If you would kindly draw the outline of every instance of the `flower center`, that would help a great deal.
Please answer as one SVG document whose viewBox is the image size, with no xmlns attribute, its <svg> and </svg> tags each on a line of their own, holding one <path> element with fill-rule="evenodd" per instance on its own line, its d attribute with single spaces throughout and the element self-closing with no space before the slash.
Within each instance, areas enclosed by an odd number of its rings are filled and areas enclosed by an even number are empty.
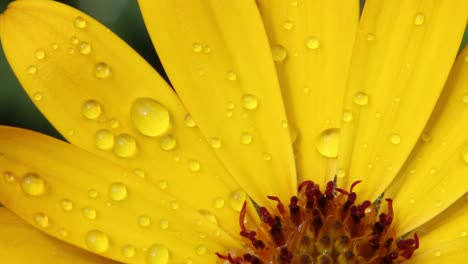
<svg viewBox="0 0 468 264">
<path fill-rule="evenodd" d="M 334 182 L 329 181 L 323 193 L 318 185 L 310 181 L 305 181 L 299 186 L 298 195 L 291 197 L 288 210 L 278 197 L 268 196 L 271 200 L 276 201 L 277 205 L 274 212 L 270 212 L 264 207 L 257 208 L 262 221 L 261 226 L 256 230 L 247 230 L 244 225 L 244 221 L 246 213 L 246 203 L 244 203 L 240 216 L 240 234 L 245 240 L 246 252 L 240 255 L 228 253 L 227 255 L 217 254 L 219 258 L 233 264 L 310 264 L 317 263 L 324 264 L 338 263 L 342 264 L 349 263 L 401 263 L 410 258 L 419 245 L 418 237 L 415 232 L 412 238 L 396 238 L 397 233 L 392 226 L 394 213 L 391 199 L 386 199 L 387 211 L 379 213 L 380 207 L 380 199 L 373 203 L 367 200 L 356 205 L 357 195 L 353 190 L 360 181 L 353 183 L 349 191 L 335 187 Z"/>
</svg>

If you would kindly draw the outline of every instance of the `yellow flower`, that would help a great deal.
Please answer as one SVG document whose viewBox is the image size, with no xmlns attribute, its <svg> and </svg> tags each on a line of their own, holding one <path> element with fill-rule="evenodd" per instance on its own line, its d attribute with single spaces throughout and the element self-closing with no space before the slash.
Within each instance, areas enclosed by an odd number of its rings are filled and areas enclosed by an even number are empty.
<svg viewBox="0 0 468 264">
<path fill-rule="evenodd" d="M 18 128 L 0 127 L 0 201 L 7 209 L 0 209 L 0 259 L 6 263 L 112 263 L 102 258 L 33 231 L 22 220 L 50 236 L 116 261 L 136 263 L 214 263 L 229 255 L 257 254 L 245 235 L 239 235 L 239 216 L 246 229 L 262 232 L 263 225 L 248 197 L 265 208 L 262 219 L 267 223 L 265 210 L 275 214 L 275 204 L 267 196 L 277 197 L 286 204 L 297 192 L 299 182 L 304 186 L 310 181 L 342 194 L 336 196 L 330 191 L 327 199 L 347 199 L 350 186 L 358 180 L 363 181 L 353 189 L 358 195 L 356 205 L 368 200 L 380 202 L 382 195 L 393 199 L 392 237 L 409 241 L 415 232 L 419 237 L 419 247 L 407 263 L 460 263 L 468 258 L 468 210 L 466 193 L 468 185 L 468 48 L 455 59 L 468 15 L 468 2 L 464 0 L 368 0 L 360 20 L 358 1 L 319 0 L 303 1 L 227 1 L 139 0 L 140 6 L 149 32 L 175 91 L 140 57 L 118 37 L 86 14 L 56 2 L 23 0 L 12 3 L 0 17 L 0 37 L 9 63 L 34 103 L 71 144 Z M 324 249 L 310 255 L 324 260 L 333 249 Z M 376 215 L 377 204 L 362 210 L 368 216 Z M 342 190 L 326 183 L 334 179 Z M 293 254 L 306 254 L 288 246 Z M 319 220 L 325 221 L 325 212 L 319 212 Z"/>
</svg>

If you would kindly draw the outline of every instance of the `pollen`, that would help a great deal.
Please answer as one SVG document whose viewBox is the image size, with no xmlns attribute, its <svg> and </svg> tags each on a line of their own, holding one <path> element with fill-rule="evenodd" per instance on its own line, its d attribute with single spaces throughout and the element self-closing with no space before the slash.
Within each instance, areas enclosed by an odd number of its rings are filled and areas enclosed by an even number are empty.
<svg viewBox="0 0 468 264">
<path fill-rule="evenodd" d="M 240 233 L 245 243 L 245 252 L 239 254 L 239 252 L 222 254 L 217 252 L 218 257 L 227 263 L 236 264 L 328 264 L 336 263 L 343 264 L 353 263 L 386 264 L 401 263 L 411 258 L 412 254 L 419 246 L 417 233 L 400 238 L 392 225 L 394 214 L 391 199 L 387 199 L 383 202 L 377 201 L 373 203 L 367 200 L 358 203 L 357 193 L 353 191 L 360 181 L 354 182 L 348 191 L 337 187 L 333 181 L 327 183 L 326 188 L 322 191 L 318 185 L 311 181 L 306 181 L 299 185 L 297 196 L 290 197 L 289 205 L 285 206 L 279 198 L 274 196 L 267 197 L 277 204 L 275 210 L 269 210 L 265 207 L 257 207 L 262 222 L 256 230 L 247 230 L 244 225 L 247 203 L 243 204 L 239 219 Z M 382 206 L 386 208 L 385 212 L 379 212 Z"/>
</svg>

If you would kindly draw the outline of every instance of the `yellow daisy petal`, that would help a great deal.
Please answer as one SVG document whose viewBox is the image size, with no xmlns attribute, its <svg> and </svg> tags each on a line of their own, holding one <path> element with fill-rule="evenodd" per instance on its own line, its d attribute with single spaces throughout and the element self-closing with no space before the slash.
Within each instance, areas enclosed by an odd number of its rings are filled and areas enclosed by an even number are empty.
<svg viewBox="0 0 468 264">
<path fill-rule="evenodd" d="M 366 2 L 362 16 L 351 63 L 343 111 L 351 111 L 353 115 L 353 122 L 343 122 L 340 153 L 340 165 L 346 172 L 345 182 L 349 185 L 358 180 L 364 180 L 358 189 L 362 197 L 374 198 L 382 193 L 400 169 L 420 135 L 438 98 L 457 52 L 462 35 L 465 28 L 468 15 L 468 2 L 464 0 L 430 1 L 408 0 L 389 1 L 371 0 Z"/>
<path fill-rule="evenodd" d="M 468 257 L 468 205 L 466 197 L 463 197 L 436 218 L 420 228 L 416 231 L 422 236 L 420 239 L 420 249 L 418 249 L 413 257 L 408 263 L 422 263 L 426 264 L 447 263 L 464 263 Z"/>
<path fill-rule="evenodd" d="M 89 264 L 93 263 L 100 264 L 110 264 L 115 262 L 103 258 L 62 242 L 58 240 L 42 234 L 30 226 L 24 221 L 14 215 L 5 208 L 0 208 L 0 224 L 3 228 L 0 228 L 0 258 L 3 263 L 28 264 L 33 263 L 39 259 L 45 260 L 51 264 Z"/>
<path fill-rule="evenodd" d="M 359 1 L 306 1 L 302 2 L 294 1 L 279 1 L 261 0 L 258 4 L 268 35 L 284 98 L 291 129 L 295 138 L 294 145 L 298 174 L 300 178 L 315 180 L 322 186 L 335 176 L 336 166 L 339 144 L 339 130 L 342 117 L 342 103 L 345 90 L 345 84 L 359 16 Z M 351 117 L 345 114 L 344 119 L 350 122 Z"/>
<path fill-rule="evenodd" d="M 150 66 L 120 39 L 95 20 L 77 10 L 52 1 L 18 1 L 12 3 L 1 17 L 0 24 L 2 43 L 9 61 L 19 80 L 37 106 L 71 143 L 125 167 L 143 181 L 148 181 L 195 208 L 208 211 L 218 217 L 221 225 L 235 234 L 238 227 L 238 213 L 243 202 L 235 197 L 245 197 L 243 192 L 219 161 L 174 92 Z"/>
<path fill-rule="evenodd" d="M 0 202 L 20 217 L 42 231 L 74 245 L 115 260 L 136 263 L 175 263 L 190 260 L 200 263 L 207 263 L 216 260 L 215 252 L 237 247 L 238 243 L 220 229 L 216 224 L 216 218 L 209 214 L 201 214 L 184 203 L 162 191 L 158 187 L 130 174 L 127 170 L 68 144 L 46 136 L 16 128 L 0 127 L 0 150 L 2 154 L 0 161 L 3 176 L 0 182 Z"/>
<path fill-rule="evenodd" d="M 450 75 L 444 90 L 427 126 L 419 141 L 399 175 L 386 192 L 386 196 L 394 197 L 394 205 L 397 216 L 398 229 L 403 233 L 407 232 L 429 220 L 448 207 L 468 190 L 468 144 L 466 133 L 468 125 L 468 48 L 465 48 L 458 58 Z"/>
<path fill-rule="evenodd" d="M 183 103 L 192 114 L 206 138 L 211 142 L 216 152 L 226 167 L 255 200 L 261 204 L 267 204 L 265 195 L 275 195 L 287 200 L 296 190 L 296 180 L 294 160 L 289 137 L 288 125 L 266 35 L 254 1 L 163 1 L 141 0 L 139 2 L 148 30 L 169 77 Z"/>
</svg>

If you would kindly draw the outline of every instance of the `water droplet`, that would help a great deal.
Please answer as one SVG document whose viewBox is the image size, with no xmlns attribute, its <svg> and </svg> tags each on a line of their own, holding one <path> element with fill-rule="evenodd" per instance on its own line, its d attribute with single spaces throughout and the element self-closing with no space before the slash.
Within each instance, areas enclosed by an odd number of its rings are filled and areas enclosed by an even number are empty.
<svg viewBox="0 0 468 264">
<path fill-rule="evenodd" d="M 236 81 L 237 79 L 237 74 L 235 72 L 231 71 L 229 71 L 226 75 L 227 80 L 232 81 Z"/>
<path fill-rule="evenodd" d="M 432 168 L 432 170 L 431 168 L 429 172 L 432 176 L 433 175 L 437 172 L 436 169 Z"/>
<path fill-rule="evenodd" d="M 168 185 L 167 181 L 163 180 L 161 180 L 161 182 L 160 180 L 158 184 L 160 188 L 161 189 L 163 190 L 166 189 Z"/>
<path fill-rule="evenodd" d="M 139 168 L 137 168 L 133 170 L 133 174 L 138 177 L 143 179 L 144 177 L 145 179 L 146 175 L 145 171 Z"/>
<path fill-rule="evenodd" d="M 369 41 L 373 41 L 375 39 L 375 35 L 372 33 L 368 33 L 367 36 L 367 40 Z"/>
<path fill-rule="evenodd" d="M 137 148 L 136 140 L 130 135 L 126 134 L 119 134 L 119 135 L 115 137 L 115 143 L 113 147 L 113 152 L 119 157 L 125 158 L 126 157 L 130 157 L 136 154 Z"/>
<path fill-rule="evenodd" d="M 41 49 L 38 49 L 35 53 L 35 58 L 39 60 L 41 60 L 45 59 L 46 55 L 46 54 L 45 50 Z"/>
<path fill-rule="evenodd" d="M 205 246 L 201 245 L 197 246 L 196 250 L 196 254 L 198 255 L 202 255 L 206 254 L 207 250 Z"/>
<path fill-rule="evenodd" d="M 97 212 L 94 208 L 90 207 L 86 207 L 82 209 L 82 213 L 84 217 L 90 220 L 95 220 L 97 216 Z"/>
<path fill-rule="evenodd" d="M 368 95 L 362 92 L 359 92 L 354 95 L 353 100 L 354 103 L 360 106 L 364 106 L 368 104 L 369 99 Z"/>
<path fill-rule="evenodd" d="M 88 192 L 88 197 L 92 198 L 93 199 L 97 198 L 98 194 L 97 190 L 93 189 L 89 189 Z"/>
<path fill-rule="evenodd" d="M 439 257 L 441 255 L 441 251 L 440 250 L 436 250 L 434 253 L 434 256 Z"/>
<path fill-rule="evenodd" d="M 94 140 L 95 140 L 95 145 L 98 149 L 103 150 L 108 150 L 112 148 L 114 144 L 114 135 L 109 130 L 105 129 L 102 129 L 96 132 Z"/>
<path fill-rule="evenodd" d="M 241 190 L 239 190 L 232 193 L 229 200 L 229 204 L 232 209 L 237 212 L 240 212 L 241 210 L 243 205 L 247 198 L 247 196 L 245 192 Z"/>
<path fill-rule="evenodd" d="M 251 143 L 252 141 L 252 136 L 248 133 L 243 133 L 241 137 L 241 142 L 242 144 L 247 145 Z"/>
<path fill-rule="evenodd" d="M 112 119 L 108 121 L 109 128 L 110 127 L 114 129 L 119 127 L 120 126 L 120 122 L 118 120 Z"/>
<path fill-rule="evenodd" d="M 164 230 L 168 229 L 169 225 L 169 221 L 166 219 L 161 219 L 159 223 L 159 227 Z"/>
<path fill-rule="evenodd" d="M 189 160 L 188 162 L 188 166 L 191 171 L 193 172 L 197 172 L 199 171 L 201 167 L 200 163 L 196 160 Z"/>
<path fill-rule="evenodd" d="M 198 212 L 202 215 L 210 222 L 216 225 L 218 224 L 218 222 L 216 216 L 214 215 L 210 212 L 206 210 L 199 210 Z"/>
<path fill-rule="evenodd" d="M 122 255 L 127 258 L 131 258 L 134 257 L 136 251 L 134 247 L 130 245 L 125 245 L 122 249 Z"/>
<path fill-rule="evenodd" d="M 169 129 L 170 125 L 170 118 L 168 110 L 162 105 L 157 101 L 150 98 L 139 98 L 132 103 L 131 110 L 131 117 L 133 124 L 138 131 L 142 134 L 146 136 L 154 137 L 159 136 L 163 134 Z"/>
<path fill-rule="evenodd" d="M 210 143 L 213 148 L 217 149 L 221 148 L 222 144 L 220 139 L 216 137 L 214 137 L 210 139 Z"/>
<path fill-rule="evenodd" d="M 419 13 L 415 15 L 414 19 L 414 23 L 416 26 L 420 26 L 420 25 L 424 24 L 425 20 L 425 15 L 421 13 Z"/>
<path fill-rule="evenodd" d="M 421 138 L 424 142 L 430 142 L 432 139 L 430 135 L 426 133 L 422 133 Z"/>
<path fill-rule="evenodd" d="M 127 198 L 127 186 L 124 184 L 120 182 L 115 182 L 111 184 L 108 191 L 108 195 L 111 200 L 116 201 L 121 201 Z"/>
<path fill-rule="evenodd" d="M 283 23 L 283 27 L 285 30 L 289 30 L 288 31 L 293 29 L 294 27 L 294 25 L 292 21 L 288 20 Z"/>
<path fill-rule="evenodd" d="M 82 104 L 81 111 L 81 113 L 85 118 L 90 119 L 95 119 L 99 117 L 102 113 L 102 109 L 100 103 L 94 100 L 88 100 Z"/>
<path fill-rule="evenodd" d="M 281 62 L 285 60 L 287 56 L 287 50 L 281 45 L 274 45 L 271 47 L 271 51 L 273 59 L 276 62 Z"/>
<path fill-rule="evenodd" d="M 196 42 L 194 43 L 193 43 L 192 47 L 192 51 L 196 53 L 200 53 L 201 52 L 203 48 L 201 43 Z"/>
<path fill-rule="evenodd" d="M 397 104 L 398 103 L 401 101 L 401 97 L 398 97 L 398 96 L 394 98 L 394 100 Z"/>
<path fill-rule="evenodd" d="M 85 28 L 87 24 L 86 20 L 82 17 L 80 16 L 78 16 L 74 18 L 73 23 L 76 28 L 83 29 Z"/>
<path fill-rule="evenodd" d="M 61 200 L 60 204 L 61 208 L 65 211 L 71 211 L 73 208 L 73 204 L 70 200 L 66 199 L 62 199 L 64 200 Z"/>
<path fill-rule="evenodd" d="M 353 115 L 351 111 L 347 110 L 345 110 L 344 112 L 343 110 L 342 120 L 345 122 L 351 122 L 353 119 Z"/>
<path fill-rule="evenodd" d="M 468 232 L 466 231 L 462 231 L 459 233 L 460 237 L 466 237 L 468 234 Z"/>
<path fill-rule="evenodd" d="M 251 94 L 247 94 L 242 97 L 242 104 L 245 109 L 252 110 L 256 109 L 258 106 L 258 99 L 253 95 Z"/>
<path fill-rule="evenodd" d="M 21 187 L 24 193 L 31 196 L 40 196 L 46 193 L 46 183 L 44 179 L 37 174 L 33 173 L 28 173 L 22 178 L 21 183 Z"/>
<path fill-rule="evenodd" d="M 143 227 L 147 227 L 151 225 L 151 220 L 148 216 L 144 215 L 140 215 L 138 218 L 138 222 L 139 226 Z"/>
<path fill-rule="evenodd" d="M 171 209 L 175 210 L 179 208 L 179 204 L 175 201 L 171 201 L 170 204 Z"/>
<path fill-rule="evenodd" d="M 390 140 L 392 144 L 396 145 L 400 144 L 401 140 L 401 139 L 400 135 L 396 134 L 392 134 L 394 135 L 391 135 Z"/>
<path fill-rule="evenodd" d="M 27 70 L 28 74 L 33 75 L 37 73 L 37 67 L 33 65 L 29 65 L 31 66 L 28 66 Z"/>
<path fill-rule="evenodd" d="M 41 92 L 37 92 L 33 94 L 33 100 L 36 101 L 41 101 L 43 98 L 43 94 Z"/>
<path fill-rule="evenodd" d="M 67 53 L 71 55 L 75 53 L 75 49 L 73 48 L 69 48 L 67 52 L 69 52 Z"/>
<path fill-rule="evenodd" d="M 184 118 L 184 124 L 188 127 L 195 127 L 196 125 L 196 124 L 191 115 L 190 114 L 186 114 Z"/>
<path fill-rule="evenodd" d="M 34 215 L 34 222 L 40 227 L 44 228 L 48 227 L 49 223 L 49 221 L 48 216 L 42 213 L 38 213 Z"/>
<path fill-rule="evenodd" d="M 282 121 L 281 123 L 281 127 L 286 129 L 286 128 L 290 127 L 289 126 L 287 121 Z"/>
<path fill-rule="evenodd" d="M 462 102 L 464 103 L 468 103 L 468 93 L 466 94 L 464 94 L 462 98 Z M 467 57 L 468 59 L 468 56 Z"/>
<path fill-rule="evenodd" d="M 336 158 L 338 155 L 339 148 L 340 130 L 336 128 L 332 128 L 330 129 L 324 130 L 319 136 L 317 141 L 316 144 L 316 148 L 321 155 L 328 158 Z"/>
<path fill-rule="evenodd" d="M 336 172 L 337 179 L 338 178 L 343 178 L 346 174 L 344 170 L 345 169 L 339 168 L 338 168 Z"/>
<path fill-rule="evenodd" d="M 462 152 L 462 158 L 465 163 L 468 164 L 468 145 L 467 148 L 466 146 Z"/>
<path fill-rule="evenodd" d="M 162 150 L 169 151 L 174 149 L 177 145 L 177 141 L 170 135 L 166 136 L 160 141 L 160 146 Z"/>
<path fill-rule="evenodd" d="M 96 64 L 94 69 L 95 71 L 95 76 L 100 79 L 105 79 L 109 77 L 111 73 L 111 69 L 110 68 L 107 64 L 103 62 L 100 62 Z"/>
<path fill-rule="evenodd" d="M 107 251 L 109 247 L 109 239 L 106 233 L 103 232 L 99 230 L 92 230 L 88 232 L 87 232 L 85 236 L 85 241 L 87 248 L 94 252 L 103 253 Z"/>
<path fill-rule="evenodd" d="M 11 172 L 10 171 L 6 171 L 5 173 L 4 171 L 4 178 L 7 183 L 13 183 L 17 180 L 16 179 L 15 175 Z"/>
<path fill-rule="evenodd" d="M 165 264 L 169 263 L 169 250 L 165 247 L 161 245 L 156 244 L 151 246 L 148 250 L 147 256 L 146 260 L 147 264 Z"/>
<path fill-rule="evenodd" d="M 58 50 L 59 46 L 57 43 L 53 43 L 51 46 L 52 49 L 54 50 Z"/>
<path fill-rule="evenodd" d="M 213 204 L 212 205 L 215 209 L 219 209 L 224 207 L 224 205 L 225 201 L 221 198 L 217 198 L 213 200 Z"/>
<path fill-rule="evenodd" d="M 63 237 L 67 237 L 68 235 L 67 229 L 66 231 L 64 228 L 60 228 L 58 231 L 60 236 Z"/>
<path fill-rule="evenodd" d="M 265 152 L 265 153 L 262 154 L 263 159 L 266 161 L 270 161 L 272 158 L 270 154 Z"/>
<path fill-rule="evenodd" d="M 441 207 L 443 204 L 444 203 L 440 200 L 439 200 L 437 201 L 436 202 L 436 207 Z"/>
<path fill-rule="evenodd" d="M 309 50 L 310 49 L 314 50 L 318 48 L 320 44 L 319 40 L 315 37 L 309 37 L 306 41 L 306 46 Z"/>
<path fill-rule="evenodd" d="M 203 51 L 205 54 L 209 54 L 211 51 L 211 47 L 209 45 L 205 45 L 203 49 Z"/>
<path fill-rule="evenodd" d="M 81 42 L 79 46 L 79 52 L 84 55 L 86 55 L 90 54 L 92 50 L 91 45 L 87 42 Z"/>
<path fill-rule="evenodd" d="M 71 42 L 71 43 L 75 45 L 79 43 L 79 39 L 75 36 L 73 36 L 73 38 L 72 36 L 70 40 Z"/>
</svg>

